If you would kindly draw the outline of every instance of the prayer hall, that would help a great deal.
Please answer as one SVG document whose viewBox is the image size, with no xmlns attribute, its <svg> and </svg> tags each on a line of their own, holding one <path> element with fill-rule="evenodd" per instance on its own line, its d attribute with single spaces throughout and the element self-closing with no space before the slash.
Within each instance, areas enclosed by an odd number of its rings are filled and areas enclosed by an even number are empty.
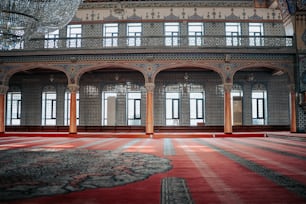
<svg viewBox="0 0 306 204">
<path fill-rule="evenodd" d="M 306 203 L 306 1 L 302 0 L 72 0 L 1 0 L 0 5 L 0 204 L 114 204 L 151 204 L 296 203 Z"/>
</svg>

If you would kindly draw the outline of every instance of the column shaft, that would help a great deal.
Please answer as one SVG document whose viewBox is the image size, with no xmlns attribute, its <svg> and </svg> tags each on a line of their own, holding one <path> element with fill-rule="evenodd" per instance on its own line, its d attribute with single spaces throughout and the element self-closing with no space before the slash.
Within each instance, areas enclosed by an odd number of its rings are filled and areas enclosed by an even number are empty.
<svg viewBox="0 0 306 204">
<path fill-rule="evenodd" d="M 231 101 L 231 88 L 227 87 L 225 87 L 224 90 L 224 133 L 232 133 L 232 118 Z"/>
<path fill-rule="evenodd" d="M 291 117 L 291 121 L 290 130 L 291 132 L 295 132 L 297 131 L 296 122 L 296 98 L 294 90 L 293 92 L 292 90 L 290 94 L 291 100 L 291 111 L 290 109 Z"/>
<path fill-rule="evenodd" d="M 0 96 L 0 133 L 4 133 L 5 131 L 5 94 L 1 93 Z"/>
<path fill-rule="evenodd" d="M 151 135 L 154 134 L 154 105 L 153 107 L 154 101 L 154 84 L 152 83 L 147 83 L 146 86 L 147 91 L 146 98 L 146 133 L 147 135 Z"/>
<path fill-rule="evenodd" d="M 70 95 L 70 121 L 69 132 L 70 134 L 74 134 L 77 133 L 77 128 L 76 121 L 77 123 L 76 108 L 76 92 L 71 92 Z"/>
</svg>

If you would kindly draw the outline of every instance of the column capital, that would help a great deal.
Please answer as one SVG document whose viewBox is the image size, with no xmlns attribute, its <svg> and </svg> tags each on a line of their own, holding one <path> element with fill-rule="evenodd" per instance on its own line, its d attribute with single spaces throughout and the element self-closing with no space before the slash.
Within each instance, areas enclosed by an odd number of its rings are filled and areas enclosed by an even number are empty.
<svg viewBox="0 0 306 204">
<path fill-rule="evenodd" d="M 295 84 L 289 84 L 288 86 L 289 88 L 290 93 L 291 92 L 295 92 Z"/>
<path fill-rule="evenodd" d="M 148 92 L 153 92 L 155 87 L 155 84 L 153 83 L 145 83 L 145 87 Z"/>
<path fill-rule="evenodd" d="M 79 86 L 76 84 L 68 84 L 68 86 L 67 86 L 70 92 L 77 92 L 79 90 Z"/>
<path fill-rule="evenodd" d="M 4 85 L 0 85 L 0 94 L 6 94 L 9 88 L 9 87 Z"/>
<path fill-rule="evenodd" d="M 231 83 L 224 83 L 223 86 L 225 92 L 230 92 L 233 86 L 233 84 Z"/>
</svg>

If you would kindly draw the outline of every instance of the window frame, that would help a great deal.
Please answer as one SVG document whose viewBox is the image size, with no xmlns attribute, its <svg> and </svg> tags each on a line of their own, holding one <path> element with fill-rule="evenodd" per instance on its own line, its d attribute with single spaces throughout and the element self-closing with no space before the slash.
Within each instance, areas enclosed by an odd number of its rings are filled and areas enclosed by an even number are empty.
<svg viewBox="0 0 306 204">
<path fill-rule="evenodd" d="M 7 106 L 6 107 L 6 125 L 19 125 L 21 124 L 22 104 L 22 93 L 19 91 L 10 91 L 7 93 L 6 102 Z M 14 96 L 16 96 L 17 95 L 16 99 Z"/>
<path fill-rule="evenodd" d="M 252 106 L 252 110 L 251 108 L 252 114 L 252 124 L 255 125 L 265 125 L 267 122 L 267 117 L 266 119 L 267 113 L 267 95 L 266 90 L 252 90 L 252 102 L 251 100 Z M 263 96 L 256 96 L 256 94 L 259 94 Z"/>
<path fill-rule="evenodd" d="M 58 48 L 59 39 L 58 41 L 59 35 L 59 31 L 58 29 L 54 31 L 46 34 L 45 33 L 45 37 L 46 39 L 44 44 L 44 48 L 50 48 L 48 49 L 54 48 Z"/>
<path fill-rule="evenodd" d="M 264 34 L 263 23 L 249 23 L 249 46 L 264 46 L 264 39 L 263 41 L 262 37 Z M 258 34 L 260 35 L 255 35 Z M 253 27 L 253 31 L 252 29 Z M 255 29 L 256 28 L 258 29 Z"/>
<path fill-rule="evenodd" d="M 179 37 L 180 33 L 180 23 L 178 22 L 166 22 L 165 21 L 164 26 L 165 46 L 174 47 L 179 47 L 180 45 Z"/>
<path fill-rule="evenodd" d="M 166 110 L 165 113 L 166 125 L 179 125 L 180 121 L 180 116 L 181 112 L 180 107 L 181 109 L 181 101 L 180 97 L 181 97 L 179 92 L 166 92 L 165 105 Z"/>
<path fill-rule="evenodd" d="M 46 126 L 47 125 L 56 125 L 57 113 L 57 96 L 56 91 L 44 91 L 42 94 L 42 125 Z"/>
<path fill-rule="evenodd" d="M 200 22 L 189 22 L 188 25 L 188 45 L 191 46 L 202 46 L 203 44 L 204 38 L 203 40 L 204 30 L 204 24 Z M 200 28 L 199 30 L 197 29 L 193 31 L 191 31 L 192 29 L 190 28 Z"/>
<path fill-rule="evenodd" d="M 81 41 L 82 35 L 82 25 L 80 24 L 72 24 L 67 26 L 67 38 L 72 38 L 67 40 L 67 47 L 70 48 L 80 48 L 82 45 L 82 39 Z"/>
<path fill-rule="evenodd" d="M 140 91 L 137 91 L 133 92 L 128 92 L 127 95 L 127 105 L 126 109 L 127 119 L 127 125 L 141 125 L 141 93 Z"/>
<path fill-rule="evenodd" d="M 132 47 L 137 47 L 141 46 L 142 27 L 142 23 L 127 23 L 127 46 Z M 138 31 L 132 31 L 129 29 L 135 29 Z"/>
<path fill-rule="evenodd" d="M 103 25 L 103 47 L 118 47 L 119 45 L 118 39 L 119 33 L 119 24 L 117 23 L 106 23 L 104 24 Z M 112 31 L 113 28 L 115 28 L 115 31 Z M 110 28 L 110 32 L 109 30 Z"/>
<path fill-rule="evenodd" d="M 226 46 L 240 46 L 241 44 L 241 23 L 232 22 L 229 22 L 225 23 L 226 43 Z"/>
</svg>

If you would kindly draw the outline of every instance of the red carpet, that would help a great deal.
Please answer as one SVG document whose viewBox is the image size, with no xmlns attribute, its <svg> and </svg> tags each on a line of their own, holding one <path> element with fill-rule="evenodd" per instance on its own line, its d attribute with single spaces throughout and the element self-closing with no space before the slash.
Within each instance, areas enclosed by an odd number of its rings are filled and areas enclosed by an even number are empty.
<svg viewBox="0 0 306 204">
<path fill-rule="evenodd" d="M 170 160 L 172 169 L 151 175 L 147 179 L 126 184 L 121 186 L 86 189 L 75 192 L 45 196 L 37 196 L 14 200 L 6 200 L 4 196 L 0 197 L 0 203 L 36 204 L 62 204 L 66 203 L 73 204 L 122 203 L 253 203 L 306 203 L 306 140 L 302 138 L 298 140 L 288 138 L 268 137 L 239 137 L 205 138 L 201 137 L 189 138 L 161 138 L 157 139 L 131 138 L 108 138 L 34 137 L 12 137 L 0 137 L 0 171 L 10 150 L 34 150 L 38 152 L 77 150 L 93 151 L 97 150 L 112 151 L 122 153 L 143 153 Z M 8 189 L 4 185 L 6 177 L 0 174 L 0 191 L 4 192 Z M 136 160 L 141 163 L 140 159 Z"/>
</svg>

